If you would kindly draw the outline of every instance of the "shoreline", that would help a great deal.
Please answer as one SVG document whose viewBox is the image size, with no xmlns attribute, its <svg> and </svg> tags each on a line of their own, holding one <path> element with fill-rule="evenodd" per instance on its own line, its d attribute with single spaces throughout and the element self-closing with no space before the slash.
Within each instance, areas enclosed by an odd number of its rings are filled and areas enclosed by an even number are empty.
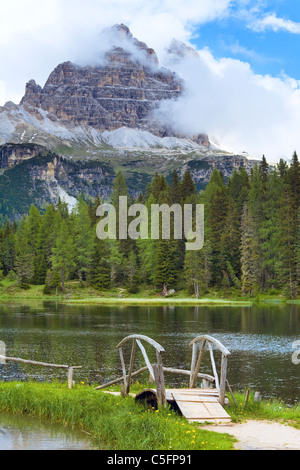
<svg viewBox="0 0 300 470">
<path fill-rule="evenodd" d="M 117 297 L 88 296 L 78 297 L 75 295 L 68 298 L 65 296 L 53 296 L 37 295 L 33 296 L 27 295 L 0 295 L 0 303 L 4 303 L 28 301 L 56 302 L 73 305 L 116 305 L 120 306 L 125 305 L 140 305 L 159 306 L 161 305 L 172 306 L 227 306 L 250 307 L 257 304 L 272 305 L 300 305 L 300 300 L 279 299 L 277 298 L 271 299 L 267 297 L 265 298 L 241 299 L 227 299 L 220 297 L 213 298 L 207 297 L 198 299 L 185 297 L 168 297 L 164 298 L 152 297 L 125 297 L 121 298 Z"/>
<path fill-rule="evenodd" d="M 260 304 L 267 305 L 300 305 L 300 298 L 289 299 L 279 292 L 274 295 L 257 293 L 254 297 L 244 297 L 238 292 L 217 291 L 213 290 L 205 292 L 202 297 L 198 298 L 183 290 L 179 290 L 174 294 L 163 297 L 157 290 L 151 289 L 141 288 L 137 294 L 131 294 L 125 289 L 121 287 L 109 290 L 97 291 L 90 286 L 86 285 L 82 287 L 78 282 L 71 281 L 66 286 L 64 294 L 60 290 L 56 296 L 54 292 L 45 295 L 43 285 L 32 285 L 27 289 L 21 289 L 16 284 L 7 282 L 0 284 L 0 303 L 29 301 L 52 302 L 58 302 L 66 304 L 81 305 L 115 305 L 120 306 L 124 305 L 175 306 L 228 306 L 249 307 Z"/>
</svg>

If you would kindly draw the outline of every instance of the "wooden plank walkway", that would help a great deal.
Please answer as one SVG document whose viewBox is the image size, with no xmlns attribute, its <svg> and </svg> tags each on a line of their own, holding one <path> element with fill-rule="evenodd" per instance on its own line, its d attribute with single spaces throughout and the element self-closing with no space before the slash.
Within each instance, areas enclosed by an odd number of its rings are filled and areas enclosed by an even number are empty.
<svg viewBox="0 0 300 470">
<path fill-rule="evenodd" d="M 219 402 L 219 394 L 217 389 L 203 388 L 194 388 L 192 389 L 166 389 L 166 399 L 171 404 L 175 402 L 182 414 L 190 422 L 208 422 L 224 424 L 231 422 L 231 418 Z M 156 389 L 147 389 L 136 395 L 136 399 L 141 400 L 145 400 L 151 402 L 155 401 L 156 393 Z M 228 403 L 227 398 L 225 403 Z"/>
</svg>

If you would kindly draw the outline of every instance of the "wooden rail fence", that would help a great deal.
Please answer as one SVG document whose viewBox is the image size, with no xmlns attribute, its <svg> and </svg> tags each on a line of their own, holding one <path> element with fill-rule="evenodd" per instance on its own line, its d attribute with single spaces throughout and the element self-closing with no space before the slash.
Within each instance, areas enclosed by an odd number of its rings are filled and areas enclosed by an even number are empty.
<svg viewBox="0 0 300 470">
<path fill-rule="evenodd" d="M 80 369 L 83 367 L 81 366 L 73 366 L 65 365 L 51 364 L 47 363 L 28 360 L 23 359 L 19 358 L 8 357 L 3 355 L 0 355 L 0 360 L 2 360 L 10 362 L 15 362 L 19 363 L 35 365 L 45 367 L 56 368 L 67 369 L 68 371 L 68 388 L 71 389 L 73 385 L 73 373 L 74 369 Z"/>
</svg>

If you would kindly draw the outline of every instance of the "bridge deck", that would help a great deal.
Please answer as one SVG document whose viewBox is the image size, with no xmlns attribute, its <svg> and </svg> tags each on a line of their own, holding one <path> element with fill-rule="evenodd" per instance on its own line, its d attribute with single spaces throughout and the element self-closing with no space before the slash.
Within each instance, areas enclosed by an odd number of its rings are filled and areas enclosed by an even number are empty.
<svg viewBox="0 0 300 470">
<path fill-rule="evenodd" d="M 166 398 L 169 403 L 176 403 L 183 416 L 190 422 L 205 422 L 222 423 L 222 424 L 231 422 L 231 418 L 219 402 L 219 397 L 217 389 L 203 388 L 195 388 L 193 389 L 166 389 Z M 156 393 L 156 389 L 148 389 L 137 394 L 136 399 L 141 400 L 145 400 L 149 402 L 155 401 Z M 228 403 L 227 398 L 225 403 Z"/>
</svg>

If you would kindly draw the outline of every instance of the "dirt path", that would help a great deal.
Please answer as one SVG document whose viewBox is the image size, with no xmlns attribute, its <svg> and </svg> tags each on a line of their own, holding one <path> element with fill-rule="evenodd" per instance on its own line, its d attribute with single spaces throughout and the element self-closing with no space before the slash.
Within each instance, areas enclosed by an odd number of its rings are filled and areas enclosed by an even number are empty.
<svg viewBox="0 0 300 470">
<path fill-rule="evenodd" d="M 222 433 L 227 433 L 233 435 L 238 441 L 235 445 L 235 449 L 246 450 L 300 450 L 300 430 L 294 428 L 290 426 L 272 422 L 270 421 L 258 421 L 250 420 L 244 423 L 221 425 L 208 425 L 202 428 L 204 429 Z"/>
</svg>

